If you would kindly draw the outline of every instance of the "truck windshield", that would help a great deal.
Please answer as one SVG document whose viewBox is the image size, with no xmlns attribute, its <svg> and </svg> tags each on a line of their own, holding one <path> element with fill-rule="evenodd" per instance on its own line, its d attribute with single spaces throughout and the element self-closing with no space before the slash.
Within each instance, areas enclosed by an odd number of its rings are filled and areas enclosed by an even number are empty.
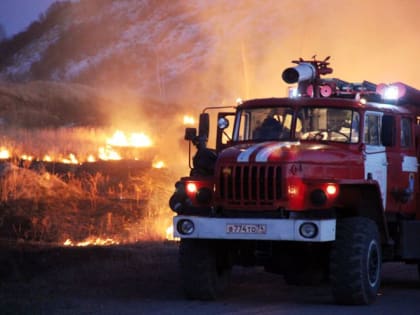
<svg viewBox="0 0 420 315">
<path fill-rule="evenodd" d="M 331 141 L 351 143 L 357 143 L 359 140 L 359 126 L 360 118 L 359 113 L 349 109 L 345 109 L 321 107 L 304 107 L 306 108 L 301 108 L 297 114 L 297 119 L 295 131 L 295 138 L 302 140 L 310 140 Z"/>
<path fill-rule="evenodd" d="M 259 142 L 264 141 L 279 140 L 283 141 L 294 140 L 304 140 L 333 141 L 347 143 L 357 143 L 359 140 L 359 134 L 360 116 L 358 112 L 348 109 L 325 107 L 308 107 L 301 108 L 297 111 L 291 107 L 275 107 L 244 109 L 238 112 L 234 135 L 234 141 L 255 141 Z"/>
<path fill-rule="evenodd" d="M 245 109 L 240 112 L 238 117 L 239 121 L 237 125 L 236 131 L 234 136 L 237 141 L 257 141 L 280 140 L 290 140 L 291 134 L 291 129 L 293 118 L 293 109 L 288 107 L 278 107 L 274 108 L 263 108 Z"/>
</svg>

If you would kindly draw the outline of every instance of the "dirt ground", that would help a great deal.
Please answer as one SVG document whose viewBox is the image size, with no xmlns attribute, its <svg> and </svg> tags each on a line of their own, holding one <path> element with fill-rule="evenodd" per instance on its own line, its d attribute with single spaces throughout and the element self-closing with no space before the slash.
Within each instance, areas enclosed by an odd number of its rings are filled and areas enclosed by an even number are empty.
<svg viewBox="0 0 420 315">
<path fill-rule="evenodd" d="M 385 264 L 381 291 L 376 303 L 372 306 L 352 307 L 338 306 L 333 304 L 328 287 L 288 287 L 281 276 L 268 274 L 257 268 L 234 268 L 231 283 L 225 298 L 214 302 L 192 301 L 185 300 L 181 291 L 177 268 L 178 243 L 162 241 L 119 246 L 95 247 L 57 247 L 33 245 L 0 245 L 0 314 L 49 314 L 187 314 L 342 314 L 395 314 L 401 312 L 408 314 L 420 314 L 420 285 L 415 265 L 396 264 Z"/>
<path fill-rule="evenodd" d="M 121 246 L 95 247 L 42 247 L 26 245 L 11 249 L 2 248 L 0 273 L 2 280 L 0 288 L 0 314 L 91 314 L 97 311 L 89 311 L 93 305 L 83 305 L 86 301 L 93 299 L 97 305 L 101 306 L 100 300 L 106 301 L 110 299 L 128 299 L 147 298 L 154 295 L 158 292 L 163 297 L 173 290 L 178 284 L 176 273 L 177 265 L 177 244 L 160 242 Z"/>
</svg>

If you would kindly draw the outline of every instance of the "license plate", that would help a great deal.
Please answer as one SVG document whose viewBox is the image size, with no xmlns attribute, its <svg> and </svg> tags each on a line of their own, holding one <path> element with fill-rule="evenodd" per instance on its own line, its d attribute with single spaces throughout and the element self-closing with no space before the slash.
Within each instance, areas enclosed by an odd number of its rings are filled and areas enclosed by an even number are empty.
<svg viewBox="0 0 420 315">
<path fill-rule="evenodd" d="M 229 234 L 266 234 L 267 232 L 267 228 L 266 224 L 228 224 L 230 223 L 226 224 L 226 232 Z"/>
</svg>

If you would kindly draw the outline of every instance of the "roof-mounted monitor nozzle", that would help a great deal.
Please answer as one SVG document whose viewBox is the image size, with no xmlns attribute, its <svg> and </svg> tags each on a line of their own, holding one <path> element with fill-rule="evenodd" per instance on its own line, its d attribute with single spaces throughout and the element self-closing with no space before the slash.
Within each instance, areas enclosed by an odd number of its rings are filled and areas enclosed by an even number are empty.
<svg viewBox="0 0 420 315">
<path fill-rule="evenodd" d="M 317 75 L 317 70 L 311 63 L 303 62 L 297 66 L 288 68 L 283 71 L 282 77 L 285 82 L 289 84 L 292 84 L 304 81 L 311 81 L 315 79 Z"/>
<path fill-rule="evenodd" d="M 298 84 L 297 89 L 294 87 L 289 87 L 289 97 L 293 98 L 298 97 L 309 97 L 313 98 L 328 97 L 335 96 L 333 97 L 360 99 L 361 95 L 365 100 L 402 105 L 411 104 L 420 108 L 420 91 L 412 87 L 400 82 L 389 84 L 375 84 L 366 80 L 360 83 L 351 83 L 335 78 L 320 78 L 324 75 L 330 74 L 334 71 L 329 65 L 330 56 L 321 61 L 316 59 L 314 55 L 310 61 L 301 59 L 292 61 L 296 66 L 285 69 L 282 74 L 283 80 L 289 84 Z"/>
<path fill-rule="evenodd" d="M 329 56 L 322 61 L 316 60 L 314 55 L 313 60 L 304 60 L 301 58 L 298 60 L 291 61 L 298 66 L 288 68 L 283 71 L 282 77 L 285 82 L 291 84 L 298 83 L 298 90 L 300 95 L 309 96 L 319 97 L 319 87 L 321 84 L 321 75 L 329 74 L 333 72 L 332 68 L 328 67 L 329 63 L 328 61 L 330 58 Z M 307 95 L 307 89 L 309 85 L 313 85 L 313 95 Z"/>
</svg>

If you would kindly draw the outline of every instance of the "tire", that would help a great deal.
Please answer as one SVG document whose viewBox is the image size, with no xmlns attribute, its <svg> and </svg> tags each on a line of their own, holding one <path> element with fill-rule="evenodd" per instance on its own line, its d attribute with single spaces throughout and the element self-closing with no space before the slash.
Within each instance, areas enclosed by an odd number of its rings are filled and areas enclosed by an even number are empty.
<svg viewBox="0 0 420 315">
<path fill-rule="evenodd" d="M 382 263 L 382 256 L 378 228 L 374 221 L 367 218 L 359 217 L 341 219 L 337 221 L 336 240 L 331 250 L 330 263 L 330 277 L 332 285 L 332 291 L 335 302 L 339 304 L 362 305 L 366 305 L 372 303 L 376 298 L 380 285 L 380 279 Z"/>
<path fill-rule="evenodd" d="M 185 295 L 188 299 L 209 300 L 213 300 L 223 295 L 231 274 L 231 264 L 230 264 L 227 250 L 221 249 L 217 249 L 214 242 L 206 240 L 186 239 L 182 239 L 180 244 L 179 259 L 182 286 Z"/>
</svg>

